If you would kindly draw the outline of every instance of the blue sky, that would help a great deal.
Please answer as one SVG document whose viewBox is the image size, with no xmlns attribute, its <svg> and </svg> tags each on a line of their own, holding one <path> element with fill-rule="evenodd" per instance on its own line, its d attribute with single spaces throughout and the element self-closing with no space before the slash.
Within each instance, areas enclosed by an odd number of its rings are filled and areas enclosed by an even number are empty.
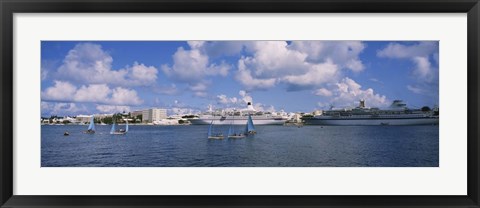
<svg viewBox="0 0 480 208">
<path fill-rule="evenodd" d="M 247 101 L 252 101 L 257 110 L 283 110 L 289 112 L 310 112 L 317 109 L 328 109 L 330 105 L 337 107 L 352 107 L 358 105 L 358 100 L 365 99 L 367 106 L 384 108 L 389 106 L 394 99 L 402 99 L 411 107 L 433 106 L 438 104 L 438 67 L 439 48 L 438 41 L 239 41 L 41 41 L 41 98 L 42 116 L 111 113 L 136 110 L 154 107 L 169 109 L 169 114 L 193 113 L 206 110 L 208 105 L 218 108 L 244 108 Z"/>
</svg>

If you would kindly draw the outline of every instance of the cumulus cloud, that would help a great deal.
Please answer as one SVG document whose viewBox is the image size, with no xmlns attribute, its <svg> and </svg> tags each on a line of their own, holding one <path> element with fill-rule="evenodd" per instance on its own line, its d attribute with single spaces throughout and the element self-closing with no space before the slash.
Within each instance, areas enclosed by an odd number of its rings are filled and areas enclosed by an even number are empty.
<svg viewBox="0 0 480 208">
<path fill-rule="evenodd" d="M 176 80 L 185 82 L 190 83 L 194 83 L 202 80 L 205 76 L 210 75 L 218 75 L 227 76 L 230 66 L 224 63 L 218 65 L 216 64 L 209 64 L 209 57 L 197 49 L 187 50 L 186 51 L 183 47 L 179 47 L 173 56 L 174 66 L 162 65 L 162 69 L 164 73 L 168 76 L 173 78 Z"/>
<path fill-rule="evenodd" d="M 436 77 L 435 71 L 438 69 L 432 67 L 431 58 L 437 63 L 434 65 L 438 65 L 438 42 L 434 41 L 426 41 L 424 42 L 420 42 L 416 44 L 410 45 L 406 45 L 398 43 L 391 43 L 385 48 L 381 50 L 377 51 L 377 56 L 380 57 L 392 58 L 403 59 L 409 59 L 416 65 L 412 72 L 413 76 L 419 81 L 424 82 L 433 82 Z"/>
<path fill-rule="evenodd" d="M 96 103 L 106 104 L 121 105 L 138 105 L 144 102 L 138 97 L 136 90 L 124 88 L 122 87 L 118 87 L 111 89 L 105 84 L 92 84 L 87 86 L 83 84 L 79 89 L 69 82 L 59 81 L 55 81 L 53 86 L 49 87 L 42 92 L 41 93 L 41 99 L 47 101 L 79 102 Z"/>
<path fill-rule="evenodd" d="M 325 107 L 330 104 L 334 105 L 338 107 L 351 107 L 355 105 L 359 100 L 365 100 L 368 106 L 373 107 L 386 107 L 390 103 L 386 96 L 375 93 L 372 88 L 362 89 L 362 86 L 352 79 L 348 77 L 345 77 L 334 85 L 333 84 L 330 90 L 322 88 L 319 89 L 314 93 L 320 96 L 330 95 L 332 98 L 328 102 L 328 104 L 324 102 L 319 102 L 319 107 Z"/>
<path fill-rule="evenodd" d="M 329 90 L 325 88 L 320 88 L 321 89 L 317 89 L 315 92 L 315 95 L 328 97 L 333 95 L 333 93 Z"/>
<path fill-rule="evenodd" d="M 125 112 L 129 112 L 131 111 L 130 106 L 125 106 L 107 105 L 97 105 L 96 108 L 99 112 L 104 113 L 112 113 Z"/>
<path fill-rule="evenodd" d="M 338 81 L 341 69 L 347 69 L 356 72 L 362 71 L 365 68 L 358 56 L 364 50 L 365 46 L 363 43 L 356 41 L 293 41 L 289 44 L 285 41 L 256 41 L 245 47 L 254 55 L 241 57 L 238 63 L 238 70 L 236 74 L 236 78 L 247 90 L 263 90 L 271 88 L 280 83 L 285 84 L 290 91 L 298 90 L 311 89 L 328 82 L 333 82 Z"/>
<path fill-rule="evenodd" d="M 335 78 L 338 68 L 337 66 L 329 62 L 325 62 L 327 63 L 318 64 L 311 66 L 310 70 L 303 74 L 299 75 L 288 75 L 280 80 L 288 84 L 288 90 L 295 90 L 314 87 L 332 81 L 332 78 Z"/>
<path fill-rule="evenodd" d="M 110 103 L 118 105 L 138 105 L 144 102 L 138 97 L 138 96 L 136 91 L 132 89 L 128 89 L 120 87 L 116 87 L 116 88 L 112 90 L 112 94 L 110 99 L 109 102 Z"/>
<path fill-rule="evenodd" d="M 232 97 L 222 94 L 216 96 L 216 102 L 224 107 L 241 108 L 245 108 L 245 107 L 248 102 L 253 103 L 253 98 L 244 90 L 240 90 L 238 94 L 239 94 L 239 97 L 234 96 Z"/>
<path fill-rule="evenodd" d="M 275 107 L 272 105 L 267 105 L 260 103 L 256 103 L 253 105 L 255 110 L 258 111 L 274 112 L 276 111 Z"/>
<path fill-rule="evenodd" d="M 381 57 L 396 58 L 405 58 L 422 57 L 426 57 L 438 51 L 438 43 L 435 41 L 427 41 L 423 42 L 420 42 L 416 44 L 410 45 L 406 45 L 398 43 L 391 43 L 387 45 L 387 47 L 381 50 L 377 51 L 377 56 Z"/>
<path fill-rule="evenodd" d="M 253 103 L 253 99 L 246 91 L 242 90 L 240 90 L 239 93 L 240 97 L 241 95 L 241 99 L 246 105 L 249 102 Z"/>
<path fill-rule="evenodd" d="M 199 109 L 189 108 L 173 107 L 168 109 L 167 110 L 168 114 L 181 115 L 188 115 L 197 114 L 201 112 Z"/>
<path fill-rule="evenodd" d="M 362 62 L 358 57 L 360 53 L 364 50 L 366 46 L 360 41 L 293 41 L 289 48 L 307 54 L 307 61 L 315 63 L 321 63 L 330 60 L 338 65 L 342 68 L 346 68 L 356 72 L 362 71 L 365 68 Z"/>
<path fill-rule="evenodd" d="M 204 41 L 189 41 L 188 43 L 192 50 L 186 50 L 182 47 L 179 47 L 173 56 L 173 66 L 166 65 L 162 65 L 161 69 L 171 79 L 188 84 L 191 91 L 193 91 L 195 96 L 204 97 L 208 94 L 206 92 L 208 83 L 204 79 L 209 76 L 227 76 L 231 66 L 224 62 L 216 63 L 210 63 L 209 56 L 200 48 L 204 45 Z"/>
<path fill-rule="evenodd" d="M 230 56 L 237 55 L 247 46 L 251 44 L 251 41 L 188 41 L 189 46 L 192 48 L 197 49 L 208 55 L 209 57 Z"/>
<path fill-rule="evenodd" d="M 268 89 L 274 86 L 275 86 L 276 80 L 275 78 L 267 78 L 263 79 L 259 78 L 254 78 L 252 75 L 252 71 L 246 67 L 245 62 L 245 60 L 241 59 L 238 64 L 238 70 L 235 77 L 237 81 L 239 81 L 246 89 L 251 90 L 257 89 L 258 90 L 263 90 Z"/>
<path fill-rule="evenodd" d="M 72 99 L 74 94 L 76 93 L 77 89 L 75 86 L 68 82 L 58 81 L 54 81 L 54 86 L 48 88 L 43 92 L 41 94 L 42 99 L 52 100 L 59 101 L 65 101 L 70 100 Z"/>
<path fill-rule="evenodd" d="M 88 112 L 86 107 L 83 105 L 78 105 L 74 103 L 60 102 L 59 103 L 47 102 L 42 101 L 41 104 L 42 114 L 45 115 L 57 115 L 61 116 L 66 115 L 70 115 L 78 113 L 83 113 Z"/>
<path fill-rule="evenodd" d="M 120 86 L 146 86 L 154 84 L 157 78 L 158 71 L 155 67 L 142 64 L 135 62 L 132 67 L 128 66 L 123 69 L 116 70 L 112 69 L 113 58 L 108 53 L 104 51 L 100 45 L 91 43 L 80 43 L 70 50 L 64 59 L 62 65 L 57 70 L 57 77 L 66 80 L 68 80 L 79 83 L 92 84 L 110 84 Z"/>
<path fill-rule="evenodd" d="M 390 43 L 388 46 L 381 50 L 377 51 L 377 56 L 380 57 L 402 59 L 410 60 L 415 66 L 411 71 L 412 76 L 415 83 L 411 85 L 407 85 L 407 89 L 412 92 L 418 94 L 423 94 L 435 97 L 438 101 L 438 41 L 425 41 L 414 44 L 408 45 L 397 43 Z"/>
<path fill-rule="evenodd" d="M 435 73 L 434 75 L 434 70 L 431 66 L 431 64 L 427 57 L 413 57 L 413 60 L 416 65 L 416 67 L 414 71 L 413 72 L 414 76 L 422 80 L 424 80 L 428 82 L 430 82 L 434 79 Z"/>
<path fill-rule="evenodd" d="M 219 95 L 217 95 L 217 102 L 221 104 L 235 104 L 239 101 L 238 100 L 236 97 L 232 97 L 230 98 L 223 94 Z"/>
<path fill-rule="evenodd" d="M 108 99 L 107 98 L 111 92 L 110 88 L 105 84 L 91 84 L 93 85 L 85 86 L 81 86 L 75 93 L 73 97 L 74 100 L 78 102 L 103 102 Z M 56 85 L 54 88 L 57 87 Z"/>
</svg>

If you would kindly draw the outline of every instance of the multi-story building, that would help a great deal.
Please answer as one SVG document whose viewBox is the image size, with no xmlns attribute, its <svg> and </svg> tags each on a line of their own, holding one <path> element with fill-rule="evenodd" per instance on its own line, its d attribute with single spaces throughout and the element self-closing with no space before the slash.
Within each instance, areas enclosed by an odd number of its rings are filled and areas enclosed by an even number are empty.
<svg viewBox="0 0 480 208">
<path fill-rule="evenodd" d="M 145 123 L 152 123 L 155 121 L 159 121 L 167 118 L 167 110 L 165 109 L 152 108 L 154 109 L 150 109 L 144 110 L 142 112 L 142 122 Z"/>
<path fill-rule="evenodd" d="M 84 124 L 89 122 L 91 118 L 92 115 L 77 115 L 76 118 L 76 123 L 79 123 Z"/>
<path fill-rule="evenodd" d="M 131 115 L 131 117 L 135 118 L 140 115 L 144 116 L 143 115 L 143 111 L 141 110 L 137 110 L 139 111 L 132 111 L 130 115 Z"/>
</svg>

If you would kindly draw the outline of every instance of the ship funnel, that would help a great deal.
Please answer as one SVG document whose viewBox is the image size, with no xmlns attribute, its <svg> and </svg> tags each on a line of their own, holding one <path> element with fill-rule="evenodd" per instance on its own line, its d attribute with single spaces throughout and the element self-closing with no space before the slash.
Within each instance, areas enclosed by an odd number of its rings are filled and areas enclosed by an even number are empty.
<svg viewBox="0 0 480 208">
<path fill-rule="evenodd" d="M 247 110 L 250 111 L 256 111 L 253 107 L 253 106 L 251 102 L 247 102 Z"/>
<path fill-rule="evenodd" d="M 365 108 L 365 100 L 360 100 L 359 108 L 360 107 L 361 108 Z"/>
</svg>

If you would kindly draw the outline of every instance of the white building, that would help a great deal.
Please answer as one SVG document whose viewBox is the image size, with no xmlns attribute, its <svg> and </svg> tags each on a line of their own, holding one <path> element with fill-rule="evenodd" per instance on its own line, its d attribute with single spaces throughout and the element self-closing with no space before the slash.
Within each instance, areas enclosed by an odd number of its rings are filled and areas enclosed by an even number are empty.
<svg viewBox="0 0 480 208">
<path fill-rule="evenodd" d="M 152 123 L 156 121 L 159 121 L 163 119 L 167 118 L 167 111 L 168 110 L 164 109 L 153 108 L 153 109 L 142 110 L 142 122 L 145 123 Z"/>
<path fill-rule="evenodd" d="M 78 123 L 84 124 L 89 122 L 91 118 L 92 115 L 77 115 L 76 118 L 75 122 Z"/>
</svg>

